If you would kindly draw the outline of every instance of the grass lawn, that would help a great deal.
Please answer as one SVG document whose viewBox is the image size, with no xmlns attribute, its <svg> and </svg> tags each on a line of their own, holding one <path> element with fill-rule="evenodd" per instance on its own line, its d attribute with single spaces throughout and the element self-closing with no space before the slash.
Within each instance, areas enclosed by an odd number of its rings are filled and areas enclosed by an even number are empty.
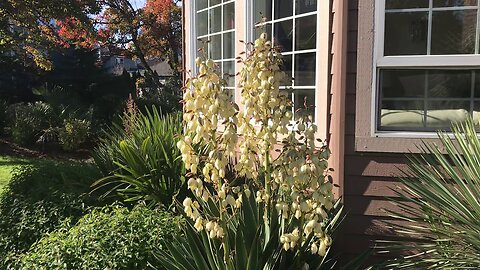
<svg viewBox="0 0 480 270">
<path fill-rule="evenodd" d="M 12 175 L 13 169 L 21 165 L 30 164 L 34 163 L 37 160 L 34 158 L 23 158 L 12 156 L 4 155 L 0 155 L 0 194 L 3 189 L 3 188 L 10 180 Z"/>
</svg>

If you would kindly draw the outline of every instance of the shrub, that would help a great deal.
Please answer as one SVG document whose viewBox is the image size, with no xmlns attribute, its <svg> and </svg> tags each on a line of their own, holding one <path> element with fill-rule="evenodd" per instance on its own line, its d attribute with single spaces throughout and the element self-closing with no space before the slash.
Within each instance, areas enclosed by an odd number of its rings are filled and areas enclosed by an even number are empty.
<svg viewBox="0 0 480 270">
<path fill-rule="evenodd" d="M 77 149 L 80 145 L 86 141 L 89 133 L 90 123 L 88 120 L 74 118 L 70 118 L 64 120 L 63 126 L 59 128 L 58 134 L 58 138 L 61 145 L 63 149 L 67 151 L 71 151 Z"/>
<path fill-rule="evenodd" d="M 155 203 L 159 203 L 168 206 L 172 203 L 172 199 L 179 190 L 183 183 L 184 168 L 180 156 L 180 152 L 176 145 L 178 141 L 177 134 L 181 133 L 182 128 L 180 114 L 161 116 L 156 109 L 153 107 L 145 113 L 136 111 L 125 114 L 123 119 L 124 125 L 115 125 L 95 151 L 94 158 L 97 165 L 107 176 L 95 183 L 96 187 L 110 186 L 128 201 L 144 200 Z"/>
<path fill-rule="evenodd" d="M 151 210 L 139 204 L 131 211 L 124 207 L 115 205 L 107 207 L 96 209 L 82 217 L 76 225 L 72 227 L 66 225 L 46 236 L 33 245 L 31 249 L 20 257 L 15 269 L 86 269 L 90 270 L 119 269 L 155 269 L 148 265 L 152 262 L 152 253 L 154 249 L 161 248 L 163 242 L 168 242 L 179 232 L 178 225 L 178 219 L 166 212 L 155 210 Z"/>
<path fill-rule="evenodd" d="M 93 197 L 85 195 L 93 181 L 99 177 L 98 169 L 91 165 L 76 163 L 68 163 L 49 161 L 40 161 L 33 164 L 20 167 L 14 171 L 11 181 L 5 186 L 0 198 L 0 269 L 2 269 L 2 263 L 7 263 L 7 258 L 14 259 L 15 255 L 26 250 L 46 233 L 53 231 L 63 220 L 70 219 L 73 223 L 83 215 L 89 205 L 95 205 L 99 202 Z"/>
<path fill-rule="evenodd" d="M 439 132 L 438 134 L 442 147 L 432 144 L 424 144 L 422 148 L 423 154 L 409 156 L 410 164 L 404 174 L 407 176 L 401 179 L 404 188 L 397 190 L 399 197 L 392 200 L 400 211 L 389 212 L 396 222 L 390 224 L 393 228 L 402 238 L 396 241 L 381 241 L 379 250 L 396 256 L 400 251 L 401 257 L 387 263 L 383 268 L 394 269 L 480 269 L 480 203 L 479 199 L 480 191 L 480 141 L 474 121 L 470 118 L 466 123 L 452 125 L 453 139 L 447 132 Z M 442 153 L 441 149 L 445 149 L 446 155 Z"/>
<path fill-rule="evenodd" d="M 12 138 L 17 143 L 24 145 L 30 145 L 36 142 L 41 135 L 42 131 L 52 126 L 52 122 L 54 121 L 54 116 L 52 108 L 48 104 L 41 102 L 37 102 L 33 103 L 25 103 L 13 104 L 9 109 L 12 116 L 11 131 Z"/>
</svg>

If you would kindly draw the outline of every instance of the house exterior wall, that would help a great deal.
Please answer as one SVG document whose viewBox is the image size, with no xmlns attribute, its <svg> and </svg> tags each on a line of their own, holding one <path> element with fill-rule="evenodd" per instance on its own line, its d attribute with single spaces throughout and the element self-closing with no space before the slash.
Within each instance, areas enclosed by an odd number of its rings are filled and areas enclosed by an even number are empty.
<svg viewBox="0 0 480 270">
<path fill-rule="evenodd" d="M 345 221 L 341 239 L 342 251 L 352 257 L 363 252 L 373 245 L 375 239 L 387 239 L 392 236 L 392 232 L 387 227 L 385 222 L 391 221 L 384 210 L 392 207 L 386 197 L 395 195 L 392 189 L 397 187 L 399 183 L 396 177 L 400 175 L 400 169 L 405 168 L 405 155 L 401 153 L 388 153 L 380 151 L 374 152 L 364 151 L 355 146 L 358 126 L 364 124 L 360 121 L 356 112 L 361 108 L 356 108 L 357 100 L 361 94 L 357 92 L 357 83 L 361 76 L 365 76 L 365 69 L 372 71 L 372 67 L 358 66 L 358 60 L 373 53 L 360 46 L 358 41 L 365 37 L 359 30 L 359 22 L 374 18 L 363 18 L 359 20 L 359 8 L 373 5 L 374 1 L 370 0 L 348 0 L 349 6 L 347 15 L 348 19 L 347 35 L 346 70 L 345 126 L 344 145 L 344 177 L 343 196 L 347 217 Z M 366 30 L 373 32 L 373 28 Z M 332 134 L 338 131 L 333 129 Z M 379 140 L 377 144 L 383 144 Z M 385 150 L 389 147 L 384 145 Z"/>
</svg>

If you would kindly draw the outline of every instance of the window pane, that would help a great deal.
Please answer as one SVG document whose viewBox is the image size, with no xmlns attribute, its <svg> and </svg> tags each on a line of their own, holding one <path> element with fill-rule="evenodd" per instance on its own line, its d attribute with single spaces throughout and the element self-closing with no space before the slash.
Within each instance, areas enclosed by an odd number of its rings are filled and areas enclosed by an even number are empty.
<svg viewBox="0 0 480 270">
<path fill-rule="evenodd" d="M 424 127 L 425 112 L 424 111 L 424 100 L 410 100 L 408 101 L 383 101 L 381 105 L 380 114 L 380 125 L 379 129 L 383 130 L 400 129 L 416 129 Z"/>
<path fill-rule="evenodd" d="M 255 27 L 254 32 L 255 30 L 255 39 L 257 39 L 263 32 L 267 33 L 267 38 L 268 40 L 272 40 L 272 29 L 271 24 L 266 24 L 264 25 Z"/>
<path fill-rule="evenodd" d="M 433 131 L 439 128 L 447 129 L 451 126 L 452 122 L 460 122 L 465 121 L 468 114 L 471 113 L 471 105 L 480 109 L 480 100 L 476 99 L 472 99 L 472 83 L 474 83 L 475 87 L 480 86 L 480 79 L 473 81 L 472 75 L 478 70 L 457 70 L 433 69 L 425 70 L 380 70 L 380 89 L 381 93 L 380 104 L 380 124 L 379 128 L 385 130 L 414 130 Z M 426 96 L 421 96 L 421 91 L 409 93 L 419 93 L 415 95 L 404 94 L 406 89 L 415 87 L 427 89 Z M 472 113 L 480 120 L 480 111 Z M 400 89 L 401 94 L 393 93 L 393 89 Z M 416 87 L 415 80 L 418 80 Z"/>
<path fill-rule="evenodd" d="M 480 98 L 480 70 L 475 70 L 475 82 L 474 97 L 476 98 Z"/>
<path fill-rule="evenodd" d="M 275 0 L 275 11 L 274 13 L 275 19 L 283 18 L 292 16 L 293 14 L 293 1 L 291 0 Z"/>
<path fill-rule="evenodd" d="M 295 55 L 295 66 L 294 81 L 296 86 L 315 86 L 315 71 L 316 53 L 307 53 L 305 54 L 299 54 Z"/>
<path fill-rule="evenodd" d="M 424 97 L 425 93 L 425 79 L 426 71 L 420 70 L 382 70 L 380 73 L 381 88 L 381 93 L 383 98 L 399 98 L 397 97 L 405 98 L 420 97 Z"/>
<path fill-rule="evenodd" d="M 207 53 L 208 46 L 205 40 L 207 39 L 205 38 L 203 39 L 197 39 L 196 47 L 197 51 L 197 57 L 207 57 L 206 51 Z"/>
<path fill-rule="evenodd" d="M 196 10 L 200 10 L 208 7 L 208 0 L 196 0 Z"/>
<path fill-rule="evenodd" d="M 434 11 L 432 21 L 432 42 L 431 54 L 439 55 L 440 54 L 473 54 L 475 51 L 476 25 L 477 17 L 477 10 L 455 10 L 453 11 Z"/>
<path fill-rule="evenodd" d="M 429 0 L 386 0 L 386 4 L 385 8 L 388 9 L 398 9 L 417 8 L 428 8 L 429 6 Z"/>
<path fill-rule="evenodd" d="M 274 24 L 274 44 L 279 47 L 282 52 L 288 51 L 292 51 L 293 26 L 293 20 L 286 20 L 288 21 L 284 21 L 277 23 Z"/>
<path fill-rule="evenodd" d="M 209 34 L 215 33 L 221 31 L 222 21 L 221 10 L 221 6 L 219 6 L 215 8 L 209 10 L 210 28 Z"/>
<path fill-rule="evenodd" d="M 427 121 L 426 126 L 430 128 L 449 128 L 452 123 L 458 122 L 462 122 L 466 120 L 470 109 L 470 101 L 458 101 L 446 100 L 444 101 L 432 101 L 428 102 Z"/>
<path fill-rule="evenodd" d="M 384 55 L 421 55 L 427 53 L 428 16 L 428 12 L 410 12 L 406 13 L 385 13 L 385 46 Z"/>
<path fill-rule="evenodd" d="M 221 52 L 222 46 L 221 39 L 221 35 L 215 35 L 210 37 L 209 50 L 209 54 L 211 59 L 216 60 L 221 59 Z"/>
<path fill-rule="evenodd" d="M 208 30 L 208 21 L 207 17 L 208 11 L 205 11 L 197 13 L 196 18 L 196 22 L 197 36 L 200 36 L 208 34 L 207 32 Z"/>
<path fill-rule="evenodd" d="M 221 3 L 221 0 L 210 0 L 210 7 Z"/>
<path fill-rule="evenodd" d="M 477 4 L 477 0 L 433 0 L 433 7 L 442 7 L 461 6 L 476 6 Z"/>
<path fill-rule="evenodd" d="M 235 46 L 234 39 L 234 32 L 228 32 L 230 33 L 225 33 L 223 36 L 223 59 L 229 59 L 234 58 L 234 50 Z"/>
<path fill-rule="evenodd" d="M 296 45 L 295 50 L 299 50 L 314 49 L 316 46 L 316 14 L 311 16 L 303 17 L 296 20 Z"/>
<path fill-rule="evenodd" d="M 227 4 L 224 6 L 224 10 L 223 17 L 224 15 L 223 22 L 223 31 L 229 30 L 234 28 L 235 26 L 235 15 L 234 2 Z"/>
<path fill-rule="evenodd" d="M 300 14 L 310 12 L 316 11 L 317 9 L 317 0 L 296 0 L 296 14 Z"/>
<path fill-rule="evenodd" d="M 272 0 L 257 0 L 253 2 L 255 2 L 254 13 L 255 23 L 257 23 L 261 22 L 263 17 L 265 17 L 267 21 L 272 19 Z"/>
<path fill-rule="evenodd" d="M 474 103 L 473 112 L 473 117 L 476 124 L 477 122 L 477 125 L 480 121 L 480 102 L 476 102 Z"/>
<path fill-rule="evenodd" d="M 234 61 L 227 61 L 223 62 L 223 77 L 227 83 L 227 87 L 234 87 L 235 85 L 235 76 L 234 65 Z"/>
<path fill-rule="evenodd" d="M 283 57 L 283 63 L 281 67 L 281 70 L 285 72 L 285 76 L 284 79 L 281 84 L 283 86 L 291 86 L 292 84 L 292 55 L 286 55 L 284 56 Z"/>
<path fill-rule="evenodd" d="M 472 78 L 471 71 L 467 70 L 439 70 L 437 71 L 430 71 L 428 77 L 428 98 L 471 98 Z"/>
<path fill-rule="evenodd" d="M 294 106 L 295 118 L 296 120 L 300 118 L 301 117 L 310 116 L 314 122 L 315 108 L 315 90 L 313 89 L 309 89 L 307 90 L 295 90 L 294 93 Z"/>
</svg>

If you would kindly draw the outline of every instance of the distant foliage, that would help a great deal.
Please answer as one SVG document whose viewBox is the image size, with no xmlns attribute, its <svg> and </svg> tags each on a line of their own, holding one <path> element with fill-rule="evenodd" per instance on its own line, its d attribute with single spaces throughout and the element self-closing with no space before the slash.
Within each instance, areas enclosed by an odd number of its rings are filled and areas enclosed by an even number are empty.
<svg viewBox="0 0 480 270">
<path fill-rule="evenodd" d="M 4 269 L 8 261 L 13 261 L 16 255 L 27 250 L 31 245 L 45 234 L 54 230 L 66 219 L 75 222 L 84 214 L 88 205 L 95 205 L 99 203 L 95 198 L 84 194 L 89 192 L 91 183 L 99 177 L 99 172 L 94 166 L 80 163 L 69 164 L 61 162 L 47 161 L 38 161 L 38 163 L 21 167 L 15 171 L 11 180 L 0 196 L 0 269 Z"/>
<path fill-rule="evenodd" d="M 61 145 L 64 150 L 71 151 L 77 149 L 83 143 L 87 140 L 88 135 L 90 126 L 90 121 L 83 119 L 72 118 L 64 120 L 63 127 L 59 127 L 58 137 Z"/>
<path fill-rule="evenodd" d="M 180 234 L 177 218 L 166 212 L 158 210 L 151 210 L 144 206 L 138 205 L 132 210 L 116 205 L 97 209 L 86 215 L 73 227 L 66 225 L 51 233 L 32 246 L 28 252 L 22 255 L 15 269 L 23 269 L 28 270 L 33 269 L 44 270 L 57 269 L 76 269 L 95 270 L 114 269 L 118 270 L 137 269 L 157 269 L 150 266 L 153 261 L 152 252 L 158 248 L 162 249 L 162 242 L 170 242 L 174 235 Z"/>
<path fill-rule="evenodd" d="M 94 184 L 97 188 L 110 187 L 111 192 L 118 193 L 127 201 L 145 200 L 154 204 L 159 203 L 168 206 L 172 203 L 173 198 L 180 189 L 184 182 L 184 167 L 180 157 L 180 150 L 176 147 L 178 136 L 182 131 L 181 114 L 161 115 L 154 106 L 145 113 L 134 111 L 125 114 L 123 118 L 123 125 L 115 125 L 106 135 L 94 153 L 94 160 L 105 176 Z"/>
<path fill-rule="evenodd" d="M 35 143 L 41 135 L 43 130 L 49 128 L 54 120 L 53 108 L 48 104 L 41 102 L 36 102 L 34 103 L 20 103 L 11 105 L 8 110 L 12 118 L 11 121 L 11 134 L 14 141 L 22 145 L 30 145 Z"/>
</svg>

